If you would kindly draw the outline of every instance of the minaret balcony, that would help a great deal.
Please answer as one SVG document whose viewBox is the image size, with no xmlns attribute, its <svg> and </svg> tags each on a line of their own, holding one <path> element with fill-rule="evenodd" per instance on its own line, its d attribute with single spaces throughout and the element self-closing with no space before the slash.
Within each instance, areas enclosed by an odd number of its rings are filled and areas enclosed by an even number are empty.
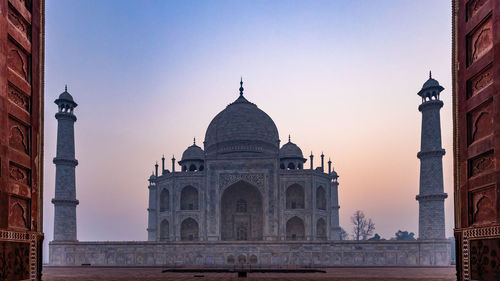
<svg viewBox="0 0 500 281">
<path fill-rule="evenodd" d="M 69 112 L 58 112 L 55 114 L 55 118 L 58 120 L 63 119 L 70 119 L 74 121 L 75 123 L 77 120 L 77 118 L 73 113 Z"/>
<path fill-rule="evenodd" d="M 438 201 L 446 199 L 449 196 L 445 193 L 440 193 L 438 194 L 431 194 L 417 195 L 416 198 L 417 201 L 424 200 L 430 200 L 428 201 L 434 200 Z"/>
<path fill-rule="evenodd" d="M 53 159 L 53 163 L 57 165 L 61 164 L 76 167 L 78 165 L 78 161 L 75 159 L 60 157 L 54 157 Z"/>
<path fill-rule="evenodd" d="M 430 157 L 439 157 L 445 155 L 445 151 L 444 149 L 440 149 L 438 150 L 426 151 L 422 151 L 417 153 L 417 158 L 420 159 Z"/>
<path fill-rule="evenodd" d="M 54 204 L 63 204 L 74 205 L 78 205 L 79 203 L 79 201 L 75 199 L 57 199 L 55 198 L 50 201 Z"/>
<path fill-rule="evenodd" d="M 432 109 L 438 109 L 442 107 L 443 107 L 444 103 L 440 100 L 427 100 L 429 101 L 424 101 L 423 103 L 419 105 L 418 109 L 420 112 Z"/>
</svg>

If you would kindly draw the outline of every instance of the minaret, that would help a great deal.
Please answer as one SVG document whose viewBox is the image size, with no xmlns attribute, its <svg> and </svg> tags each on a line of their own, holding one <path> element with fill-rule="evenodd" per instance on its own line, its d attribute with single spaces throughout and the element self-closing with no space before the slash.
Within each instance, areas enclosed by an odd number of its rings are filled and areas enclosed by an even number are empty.
<svg viewBox="0 0 500 281">
<path fill-rule="evenodd" d="M 322 151 L 321 158 L 321 171 L 324 172 L 324 155 Z"/>
<path fill-rule="evenodd" d="M 330 240 L 341 240 L 341 229 L 339 223 L 339 209 L 340 209 L 338 197 L 338 188 L 339 184 L 338 179 L 339 177 L 334 168 L 331 173 L 328 174 L 331 176 L 331 199 L 330 197 L 331 203 L 331 217 L 330 226 L 331 224 L 330 231 Z M 331 163 L 331 161 L 328 162 Z"/>
<path fill-rule="evenodd" d="M 421 149 L 417 156 L 420 160 L 420 193 L 415 197 L 419 202 L 419 239 L 445 239 L 444 199 L 448 197 L 443 188 L 443 179 L 442 158 L 445 153 L 441 143 L 440 113 L 443 103 L 439 98 L 440 94 L 444 89 L 429 73 L 429 78 L 424 84 L 418 94 L 422 99 L 422 103 L 418 108 L 422 114 Z"/>
<path fill-rule="evenodd" d="M 172 162 L 172 173 L 175 173 L 175 159 L 176 161 L 174 154 L 171 160 Z"/>
<path fill-rule="evenodd" d="M 165 173 L 165 158 L 163 154 L 161 161 L 162 159 L 162 173 L 160 174 L 164 175 Z"/>
<path fill-rule="evenodd" d="M 148 236 L 148 241 L 157 241 L 157 211 L 156 213 L 157 207 L 156 209 L 157 201 L 157 189 L 155 181 L 157 177 L 155 176 L 154 172 L 150 175 L 148 188 L 149 192 L 149 202 L 147 212 L 148 210 L 148 226 L 147 230 Z"/>
<path fill-rule="evenodd" d="M 74 108 L 77 106 L 72 97 L 67 91 L 67 86 L 64 91 L 55 102 L 58 106 L 58 111 L 54 116 L 58 120 L 57 147 L 56 157 L 52 160 L 56 167 L 55 192 L 55 197 L 51 200 L 54 205 L 54 241 L 77 241 L 76 211 L 76 206 L 80 203 L 76 199 L 75 172 L 75 167 L 79 164 L 75 157 L 74 124 L 77 119 L 73 112 Z"/>
<path fill-rule="evenodd" d="M 312 152 L 311 150 L 311 155 L 309 156 L 310 158 L 310 169 L 313 170 L 313 157 L 314 157 Z"/>
</svg>

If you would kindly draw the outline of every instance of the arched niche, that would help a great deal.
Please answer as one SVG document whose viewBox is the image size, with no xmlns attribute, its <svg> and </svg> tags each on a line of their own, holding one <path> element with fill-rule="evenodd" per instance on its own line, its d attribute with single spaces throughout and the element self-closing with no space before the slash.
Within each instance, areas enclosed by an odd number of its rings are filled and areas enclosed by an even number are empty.
<svg viewBox="0 0 500 281">
<path fill-rule="evenodd" d="M 184 220 L 183 220 L 181 224 L 180 235 L 181 233 L 181 241 L 191 241 L 198 240 L 199 238 L 199 227 L 197 221 L 192 218 L 188 218 Z"/>
<path fill-rule="evenodd" d="M 169 223 L 166 219 L 162 221 L 160 225 L 160 241 L 168 241 L 169 239 Z"/>
<path fill-rule="evenodd" d="M 316 208 L 320 210 L 326 210 L 326 194 L 325 189 L 321 186 L 319 186 L 316 191 Z"/>
<path fill-rule="evenodd" d="M 198 205 L 199 200 L 198 199 L 198 190 L 194 187 L 189 185 L 189 186 L 184 187 L 181 192 L 180 204 L 181 210 L 198 210 L 199 206 Z"/>
<path fill-rule="evenodd" d="M 323 218 L 319 218 L 317 221 L 316 226 L 316 239 L 319 240 L 326 240 L 327 238 L 327 233 L 326 222 Z"/>
<path fill-rule="evenodd" d="M 296 216 L 294 216 L 287 221 L 286 226 L 286 240 L 304 240 L 305 238 L 305 228 L 304 223 L 302 219 Z"/>
<path fill-rule="evenodd" d="M 160 194 L 160 212 L 169 211 L 170 209 L 170 197 L 168 189 L 163 189 Z"/>
<path fill-rule="evenodd" d="M 287 188 L 286 193 L 286 208 L 289 209 L 303 209 L 305 201 L 304 197 L 305 197 L 304 189 L 301 185 L 297 184 L 293 184 Z"/>
</svg>

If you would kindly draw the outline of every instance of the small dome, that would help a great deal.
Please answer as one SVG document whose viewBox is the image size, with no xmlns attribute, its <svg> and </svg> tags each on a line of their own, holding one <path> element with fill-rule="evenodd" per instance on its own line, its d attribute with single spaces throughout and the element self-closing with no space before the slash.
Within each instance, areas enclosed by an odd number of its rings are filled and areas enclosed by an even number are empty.
<svg viewBox="0 0 500 281">
<path fill-rule="evenodd" d="M 334 169 L 331 174 L 332 177 L 334 178 L 338 178 L 339 177 L 336 171 Z"/>
<path fill-rule="evenodd" d="M 283 145 L 279 152 L 280 158 L 303 158 L 303 154 L 300 148 L 295 144 L 290 141 L 289 142 Z"/>
<path fill-rule="evenodd" d="M 151 174 L 150 178 L 149 176 L 149 181 L 154 181 L 156 177 L 154 174 L 155 173 Z"/>
<path fill-rule="evenodd" d="M 195 144 L 191 145 L 193 146 L 190 146 L 183 152 L 181 161 L 192 160 L 204 160 L 204 152 L 200 147 Z"/>
<path fill-rule="evenodd" d="M 430 96 L 428 95 L 434 96 L 438 95 L 438 93 L 445 89 L 440 85 L 438 81 L 433 78 L 432 79 L 432 74 L 433 73 L 429 72 L 429 79 L 423 84 L 422 88 L 417 94 L 422 97 L 424 98 Z"/>
<path fill-rule="evenodd" d="M 425 89 L 433 87 L 438 87 L 440 86 L 438 81 L 432 78 L 430 78 L 423 84 L 422 89 Z"/>
<path fill-rule="evenodd" d="M 73 107 L 73 108 L 77 106 L 77 104 L 67 90 L 67 87 L 65 87 L 65 89 L 54 102 L 55 103 L 58 105 L 62 105 L 61 104 L 65 105 L 69 105 Z"/>
<path fill-rule="evenodd" d="M 66 91 L 64 91 L 64 92 L 60 94 L 58 99 L 61 100 L 67 101 L 74 102 L 73 97 Z"/>
</svg>

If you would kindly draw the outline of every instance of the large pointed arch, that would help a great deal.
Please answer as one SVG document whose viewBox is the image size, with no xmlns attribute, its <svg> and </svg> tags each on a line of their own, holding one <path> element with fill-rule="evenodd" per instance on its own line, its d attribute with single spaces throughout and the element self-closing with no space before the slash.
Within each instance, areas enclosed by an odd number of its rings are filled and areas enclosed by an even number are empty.
<svg viewBox="0 0 500 281">
<path fill-rule="evenodd" d="M 220 221 L 221 237 L 222 240 L 263 240 L 263 227 L 264 223 L 263 214 L 263 203 L 262 196 L 257 187 L 245 181 L 240 180 L 225 189 L 221 197 L 221 217 Z"/>
</svg>

